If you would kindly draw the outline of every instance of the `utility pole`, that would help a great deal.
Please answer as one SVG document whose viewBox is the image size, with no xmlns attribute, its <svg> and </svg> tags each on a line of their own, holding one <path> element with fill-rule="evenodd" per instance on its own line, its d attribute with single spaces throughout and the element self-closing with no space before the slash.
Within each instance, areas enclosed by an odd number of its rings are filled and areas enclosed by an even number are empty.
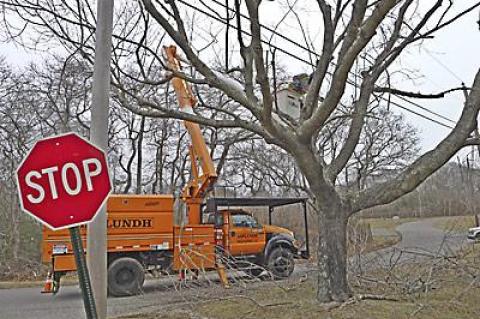
<svg viewBox="0 0 480 319">
<path fill-rule="evenodd" d="M 97 17 L 94 67 L 92 97 L 90 141 L 106 152 L 108 144 L 108 116 L 110 81 L 110 65 L 112 41 L 113 15 L 114 0 L 97 0 Z M 106 319 L 107 315 L 107 220 L 106 207 L 104 205 L 93 221 L 88 225 L 87 234 L 87 263 L 92 283 L 93 294 L 95 299 L 98 319 Z"/>
</svg>

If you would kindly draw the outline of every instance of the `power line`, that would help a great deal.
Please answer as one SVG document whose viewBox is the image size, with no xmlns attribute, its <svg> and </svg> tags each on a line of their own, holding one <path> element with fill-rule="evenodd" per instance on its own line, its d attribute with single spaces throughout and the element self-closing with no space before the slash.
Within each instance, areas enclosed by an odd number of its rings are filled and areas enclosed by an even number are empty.
<svg viewBox="0 0 480 319">
<path fill-rule="evenodd" d="M 464 83 L 462 79 L 452 70 L 448 67 L 431 53 L 430 51 L 424 48 L 422 48 L 428 55 L 442 67 L 449 73 L 458 80 L 462 83 Z"/>
<path fill-rule="evenodd" d="M 302 58 L 301 58 L 294 54 L 289 52 L 286 50 L 272 44 L 268 41 L 261 39 L 260 40 L 261 42 L 291 57 L 309 65 L 315 67 L 316 65 Z M 177 0 L 178 2 L 183 4 L 188 7 L 201 13 L 225 25 L 226 25 L 226 21 L 225 20 L 203 10 L 197 7 L 182 0 Z M 242 29 L 240 29 L 235 25 L 231 24 L 230 27 L 241 32 L 241 33 L 251 37 L 252 35 L 248 32 Z M 289 40 L 293 43 L 296 43 L 292 40 Z M 215 0 L 210 0 L 213 1 Z"/>
<path fill-rule="evenodd" d="M 443 119 L 454 124 L 456 124 L 456 121 L 452 120 L 449 118 L 433 111 L 432 111 L 425 107 L 404 97 L 400 95 L 396 95 L 394 96 L 406 102 L 411 104 L 416 107 L 421 109 L 424 111 Z"/>
<path fill-rule="evenodd" d="M 259 23 L 261 27 L 283 39 L 315 56 L 318 60 L 319 54 L 307 47 L 285 36 L 274 29 Z M 415 102 L 409 100 L 404 97 L 399 95 L 398 98 L 426 112 L 436 116 L 451 123 L 455 124 L 456 122 L 445 116 L 436 112 L 432 111 L 425 107 Z M 424 49 L 433 59 L 443 67 L 450 73 L 455 77 L 461 81 L 461 79 L 450 69 L 440 61 L 433 56 L 427 49 Z M 228 11 L 236 14 L 235 10 L 222 3 L 217 0 L 209 0 L 221 6 Z M 241 17 L 248 20 L 250 18 L 244 14 L 239 13 Z M 303 61 L 311 65 L 313 65 L 307 61 Z M 350 83 L 351 84 L 356 87 L 356 84 Z M 381 98 L 385 100 L 382 96 Z"/>
<path fill-rule="evenodd" d="M 318 59 L 320 57 L 319 54 L 307 47 L 285 36 L 274 29 L 267 26 L 259 23 L 260 27 L 264 29 L 289 42 L 313 55 Z M 229 7 L 217 0 L 209 0 L 211 1 L 236 14 L 237 14 L 234 9 Z M 243 18 L 249 20 L 249 17 L 239 12 L 238 14 Z"/>
<path fill-rule="evenodd" d="M 384 101 L 388 102 L 397 107 L 441 126 L 451 129 L 453 129 L 453 127 L 427 116 L 412 110 L 398 103 L 389 100 L 382 96 L 378 97 Z M 260 39 L 261 42 L 283 53 L 292 58 L 311 66 L 316 67 L 316 65 L 307 60 L 295 55 L 284 49 L 272 44 L 268 41 Z M 218 17 L 184 1 L 185 0 L 177 0 L 177 1 L 190 8 L 203 14 L 216 21 L 225 25 L 228 23 L 223 19 Z M 264 25 L 259 23 L 260 26 L 284 39 L 298 47 L 318 57 L 317 53 L 309 49 L 272 29 Z M 432 111 L 414 102 L 408 100 L 403 97 L 400 97 L 407 102 L 431 114 L 439 117 L 455 124 L 456 122 L 442 115 Z M 251 34 L 235 25 L 230 24 L 230 27 L 246 35 L 251 37 Z M 216 0 L 209 0 L 216 3 L 226 9 L 235 12 L 232 8 L 229 8 Z M 347 82 L 348 83 L 356 88 L 358 88 L 357 84 L 348 79 Z M 250 19 L 248 17 L 240 13 L 240 16 L 246 19 Z"/>
<path fill-rule="evenodd" d="M 453 129 L 454 127 L 436 120 L 427 116 L 412 110 L 398 103 L 393 101 L 389 101 L 390 104 L 394 105 L 394 106 L 409 112 L 423 118 L 441 126 L 446 128 Z"/>
</svg>

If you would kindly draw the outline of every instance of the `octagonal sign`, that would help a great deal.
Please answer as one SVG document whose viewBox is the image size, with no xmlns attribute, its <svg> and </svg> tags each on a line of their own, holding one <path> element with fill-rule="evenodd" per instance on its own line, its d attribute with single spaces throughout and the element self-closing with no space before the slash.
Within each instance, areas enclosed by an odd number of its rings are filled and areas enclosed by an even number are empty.
<svg viewBox="0 0 480 319">
<path fill-rule="evenodd" d="M 22 209 L 53 230 L 76 226 L 90 222 L 94 217 L 106 199 L 111 190 L 111 185 L 105 153 L 96 146 L 74 133 L 70 133 L 62 135 L 51 137 L 37 141 L 17 169 L 17 182 Z"/>
</svg>

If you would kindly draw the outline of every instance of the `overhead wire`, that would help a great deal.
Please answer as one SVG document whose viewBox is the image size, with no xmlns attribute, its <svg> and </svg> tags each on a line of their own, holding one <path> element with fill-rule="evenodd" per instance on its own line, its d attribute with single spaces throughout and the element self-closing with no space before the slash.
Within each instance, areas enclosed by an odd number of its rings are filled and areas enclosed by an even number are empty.
<svg viewBox="0 0 480 319">
<path fill-rule="evenodd" d="M 430 117 L 415 111 L 405 106 L 381 96 L 377 97 L 401 109 L 446 128 L 453 129 L 453 127 Z M 311 66 L 315 67 L 316 65 L 311 62 L 292 53 L 263 39 L 260 39 L 261 42 L 290 57 Z M 260 23 L 260 27 L 266 29 L 266 30 L 275 34 L 281 38 L 302 49 L 318 57 L 320 56 L 315 52 L 293 40 L 279 33 L 275 30 Z M 207 16 L 212 19 L 225 25 L 228 23 L 222 19 L 183 0 L 176 0 L 180 3 Z M 456 122 L 419 104 L 400 96 L 395 96 L 426 112 L 453 123 L 457 123 Z M 235 25 L 230 24 L 230 27 L 248 36 L 252 36 L 250 33 Z M 228 7 L 216 0 L 209 0 L 221 6 L 225 9 Z M 358 85 L 347 78 L 347 83 L 356 87 Z M 240 13 L 241 18 L 250 19 L 245 15 Z M 227 8 L 231 11 L 236 12 L 231 8 Z"/>
<path fill-rule="evenodd" d="M 418 112 L 412 110 L 394 101 L 391 101 L 390 99 L 389 103 L 399 108 L 409 112 L 423 118 L 441 126 L 449 129 L 453 129 L 454 127 L 452 126 L 436 120 L 432 118 Z"/>
<path fill-rule="evenodd" d="M 418 103 L 412 101 L 400 95 L 396 95 L 395 97 L 400 99 L 426 112 L 436 116 L 454 124 L 456 123 L 455 121 L 439 113 L 432 111 L 429 109 L 423 106 Z"/>
<path fill-rule="evenodd" d="M 462 79 L 452 70 L 447 66 L 431 53 L 428 49 L 424 48 L 422 48 L 424 52 L 425 52 L 436 62 L 449 73 L 458 80 L 462 83 L 464 83 Z"/>
<path fill-rule="evenodd" d="M 310 54 L 314 55 L 317 59 L 320 57 L 319 54 L 307 47 L 295 41 L 294 41 L 275 30 L 260 23 L 260 27 L 265 29 L 279 37 L 296 46 L 306 51 Z M 401 99 L 426 112 L 436 116 L 442 119 L 452 123 L 456 123 L 456 122 L 445 116 L 436 112 L 432 111 L 425 107 L 424 107 L 417 103 L 411 101 L 402 96 L 395 96 Z M 461 80 L 457 75 L 437 59 L 431 55 L 429 51 L 425 49 L 425 51 L 450 73 L 457 78 Z M 217 0 L 209 0 L 223 7 L 228 11 L 235 13 L 235 10 L 231 8 L 228 8 L 223 4 Z M 239 13 L 242 18 L 249 19 L 245 14 Z M 314 66 L 312 63 L 302 59 L 302 61 L 312 66 Z M 357 83 L 348 83 L 352 84 L 357 88 Z M 401 108 L 408 111 L 409 109 L 405 107 Z M 381 97 L 383 100 L 387 100 L 385 98 Z M 446 127 L 451 127 L 446 125 L 442 125 Z M 441 123 L 437 121 L 436 124 Z M 417 115 L 417 113 L 411 112 Z M 276 47 L 272 45 L 274 48 Z"/>
<path fill-rule="evenodd" d="M 268 26 L 264 25 L 260 23 L 260 27 L 270 32 L 292 44 L 304 50 L 313 55 L 318 59 L 320 56 L 318 53 L 303 45 L 285 36 L 274 29 Z M 234 9 L 229 7 L 227 8 L 224 4 L 217 0 L 209 0 L 217 4 L 234 13 L 236 13 Z M 244 14 L 243 15 L 240 11 L 239 15 L 243 18 L 248 20 L 250 18 Z"/>
<path fill-rule="evenodd" d="M 261 42 L 297 60 L 312 66 L 316 66 L 307 60 L 300 57 L 286 50 L 272 44 L 270 42 L 263 39 L 260 39 Z M 227 23 L 223 19 L 219 18 L 214 15 L 203 10 L 183 0 L 178 0 L 176 1 L 183 4 L 186 6 L 190 7 L 190 8 L 199 12 L 225 25 Z M 235 25 L 231 24 L 230 27 L 236 30 L 241 32 L 243 34 L 248 36 L 252 36 L 249 32 L 242 29 L 238 30 L 240 29 Z"/>
</svg>

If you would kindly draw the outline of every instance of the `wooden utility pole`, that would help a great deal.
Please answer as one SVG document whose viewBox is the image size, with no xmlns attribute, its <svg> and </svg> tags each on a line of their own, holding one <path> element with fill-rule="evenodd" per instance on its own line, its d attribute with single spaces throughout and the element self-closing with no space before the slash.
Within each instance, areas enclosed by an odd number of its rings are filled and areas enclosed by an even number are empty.
<svg viewBox="0 0 480 319">
<path fill-rule="evenodd" d="M 113 15 L 114 0 L 97 0 L 97 17 L 94 67 L 92 97 L 90 140 L 101 149 L 106 151 L 108 144 L 108 114 L 110 82 L 110 65 L 112 41 Z M 88 225 L 87 238 L 87 262 L 97 309 L 98 319 L 105 319 L 107 316 L 107 222 L 106 207 L 104 205 L 99 212 L 93 222 Z"/>
</svg>

